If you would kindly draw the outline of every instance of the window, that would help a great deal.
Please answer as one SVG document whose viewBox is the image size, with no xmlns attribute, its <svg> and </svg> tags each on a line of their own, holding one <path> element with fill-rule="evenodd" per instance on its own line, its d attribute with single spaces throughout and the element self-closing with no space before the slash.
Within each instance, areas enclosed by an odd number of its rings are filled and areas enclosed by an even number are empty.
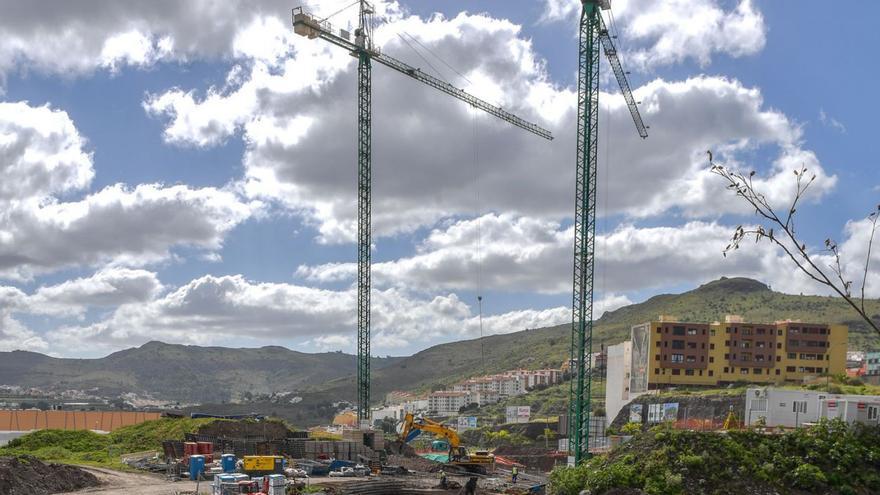
<svg viewBox="0 0 880 495">
<path fill-rule="evenodd" d="M 700 356 L 700 361 L 701 363 L 705 362 L 705 356 Z"/>
<path fill-rule="evenodd" d="M 685 371 L 685 375 L 688 376 L 694 376 L 694 370 L 692 369 L 686 369 Z"/>
<path fill-rule="evenodd" d="M 782 329 L 777 329 L 777 336 L 782 336 L 783 334 L 783 333 Z"/>
<path fill-rule="evenodd" d="M 724 373 L 728 373 L 729 372 L 729 368 L 728 367 L 724 367 L 723 370 Z"/>
<path fill-rule="evenodd" d="M 807 401 L 793 401 L 792 404 L 792 412 L 797 413 L 806 413 L 807 411 Z"/>
<path fill-rule="evenodd" d="M 665 361 L 669 358 L 668 357 L 667 355 L 663 355 L 663 361 Z"/>
<path fill-rule="evenodd" d="M 867 419 L 870 421 L 877 421 L 878 419 L 878 413 L 880 413 L 880 407 L 876 406 L 868 406 L 867 409 Z"/>
<path fill-rule="evenodd" d="M 702 335 L 706 335 L 706 329 L 702 329 Z"/>
<path fill-rule="evenodd" d="M 725 328 L 725 333 L 729 334 L 731 333 L 731 329 L 728 327 Z"/>
<path fill-rule="evenodd" d="M 741 375 L 745 375 L 749 374 L 749 372 L 748 368 L 741 368 L 740 371 Z"/>
<path fill-rule="evenodd" d="M 656 330 L 657 335 L 658 334 L 661 334 L 662 331 L 661 328 L 658 327 Z"/>
<path fill-rule="evenodd" d="M 693 336 L 697 335 L 697 329 L 693 328 L 688 328 L 687 331 L 687 335 L 689 335 Z"/>
<path fill-rule="evenodd" d="M 712 363 L 714 363 L 714 357 L 712 356 L 709 357 L 709 362 Z"/>
<path fill-rule="evenodd" d="M 752 329 L 748 328 L 744 328 L 743 335 L 752 335 Z"/>
<path fill-rule="evenodd" d="M 682 340 L 673 340 L 672 342 L 672 346 L 670 346 L 674 349 L 684 349 L 685 347 L 685 342 Z"/>
<path fill-rule="evenodd" d="M 766 343 L 762 341 L 759 341 L 755 343 L 755 347 L 758 348 L 764 348 L 766 347 Z"/>
<path fill-rule="evenodd" d="M 663 343 L 663 347 L 665 348 L 668 347 L 669 342 L 668 341 L 664 341 Z"/>
<path fill-rule="evenodd" d="M 738 345 L 736 340 L 735 339 L 732 343 L 733 348 L 734 347 L 737 347 Z"/>
<path fill-rule="evenodd" d="M 672 375 L 680 375 L 681 370 L 679 369 L 672 369 L 671 372 Z"/>
<path fill-rule="evenodd" d="M 762 369 L 760 368 L 754 368 L 753 370 L 753 374 L 757 375 L 761 375 L 762 373 Z"/>
<path fill-rule="evenodd" d="M 660 374 L 660 370 L 659 368 L 655 368 L 654 373 L 655 375 L 659 375 Z"/>
<path fill-rule="evenodd" d="M 805 371 L 805 367 L 798 367 L 798 372 L 800 373 L 804 373 Z"/>
<path fill-rule="evenodd" d="M 777 343 L 776 346 L 777 349 L 781 349 L 782 348 L 782 344 L 781 343 Z"/>
<path fill-rule="evenodd" d="M 758 412 L 767 412 L 768 399 L 755 399 L 751 401 L 751 411 Z"/>
<path fill-rule="evenodd" d="M 756 328 L 756 334 L 759 335 L 765 335 L 766 333 L 766 329 L 762 328 L 758 328 L 757 330 Z"/>
<path fill-rule="evenodd" d="M 705 343 L 701 343 L 701 349 L 705 349 L 706 347 Z"/>
<path fill-rule="evenodd" d="M 776 368 L 778 369 L 775 369 L 775 373 L 776 375 L 780 375 L 780 369 Z"/>
<path fill-rule="evenodd" d="M 730 345 L 730 341 L 728 340 L 725 341 L 725 346 L 729 347 Z"/>
<path fill-rule="evenodd" d="M 655 355 L 655 360 L 659 361 L 660 359 L 660 355 Z"/>
<path fill-rule="evenodd" d="M 751 361 L 752 359 L 752 357 L 750 353 L 742 353 L 741 356 L 740 360 L 743 361 Z"/>
<path fill-rule="evenodd" d="M 742 341 L 741 346 L 741 348 L 747 349 L 751 347 L 751 341 Z"/>
<path fill-rule="evenodd" d="M 670 355 L 672 356 L 671 362 L 674 363 L 683 363 L 684 361 L 684 355 L 682 354 L 674 354 Z"/>
<path fill-rule="evenodd" d="M 799 341 L 797 340 L 789 340 L 788 345 L 791 346 L 797 346 L 799 345 Z"/>
<path fill-rule="evenodd" d="M 696 357 L 692 355 L 688 355 L 686 358 L 686 362 L 689 363 L 695 363 L 696 361 Z"/>
<path fill-rule="evenodd" d="M 790 352 L 787 355 L 789 360 L 790 359 L 796 359 L 798 354 Z"/>
<path fill-rule="evenodd" d="M 715 329 L 710 329 L 710 336 L 715 336 L 716 334 L 716 333 Z"/>
<path fill-rule="evenodd" d="M 699 370 L 699 376 L 703 376 L 703 370 Z"/>
<path fill-rule="evenodd" d="M 697 347 L 697 343 L 695 342 L 688 342 L 687 345 L 688 349 L 696 349 Z"/>
<path fill-rule="evenodd" d="M 709 370 L 708 372 L 708 376 L 712 377 L 713 375 L 714 377 L 714 372 L 713 370 Z"/>
<path fill-rule="evenodd" d="M 781 362 L 781 356 L 777 355 L 776 358 L 776 362 Z"/>
<path fill-rule="evenodd" d="M 715 347 L 714 343 L 710 343 L 710 350 L 714 350 L 715 348 Z"/>
<path fill-rule="evenodd" d="M 685 335 L 685 327 L 681 326 L 674 326 L 673 329 L 673 335 L 681 336 Z"/>
<path fill-rule="evenodd" d="M 756 354 L 755 357 L 755 361 L 760 362 L 764 362 L 765 360 L 765 356 L 762 354 Z"/>
<path fill-rule="evenodd" d="M 662 347 L 661 342 L 662 341 L 657 341 L 656 343 L 656 347 L 658 348 Z"/>
<path fill-rule="evenodd" d="M 727 360 L 731 359 L 730 358 L 730 354 L 726 353 L 724 355 L 724 359 Z"/>
<path fill-rule="evenodd" d="M 796 370 L 797 369 L 793 366 L 787 366 L 786 368 L 786 372 L 795 372 Z"/>
</svg>

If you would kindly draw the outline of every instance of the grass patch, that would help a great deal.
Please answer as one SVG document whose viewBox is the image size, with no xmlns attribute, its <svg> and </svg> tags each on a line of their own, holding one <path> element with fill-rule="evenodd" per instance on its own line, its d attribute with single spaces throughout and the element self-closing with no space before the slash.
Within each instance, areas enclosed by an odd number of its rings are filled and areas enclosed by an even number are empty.
<svg viewBox="0 0 880 495">
<path fill-rule="evenodd" d="M 117 469 L 129 469 L 120 460 L 120 456 L 127 453 L 151 450 L 161 451 L 163 439 L 183 439 L 186 433 L 194 433 L 202 426 L 218 420 L 214 419 L 181 419 L 163 418 L 119 429 L 109 434 L 100 434 L 85 430 L 40 430 L 12 440 L 5 446 L 0 449 L 0 455 L 20 456 L 30 455 L 45 461 L 87 465 Z"/>
</svg>

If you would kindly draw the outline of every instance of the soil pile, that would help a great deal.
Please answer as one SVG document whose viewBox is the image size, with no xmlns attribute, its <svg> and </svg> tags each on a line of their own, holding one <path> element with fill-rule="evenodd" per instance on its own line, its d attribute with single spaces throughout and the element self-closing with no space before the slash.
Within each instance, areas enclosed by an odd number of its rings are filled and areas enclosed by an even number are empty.
<svg viewBox="0 0 880 495">
<path fill-rule="evenodd" d="M 283 423 L 274 421 L 216 421 L 203 425 L 199 428 L 198 433 L 200 435 L 222 438 L 262 438 L 268 440 L 280 440 L 285 439 L 288 435 L 289 430 Z"/>
<path fill-rule="evenodd" d="M 23 456 L 19 457 L 0 457 L 0 493 L 11 495 L 48 495 L 54 493 L 71 491 L 99 485 L 99 480 L 94 475 L 74 466 L 55 464 L 47 464 L 31 456 Z"/>
</svg>

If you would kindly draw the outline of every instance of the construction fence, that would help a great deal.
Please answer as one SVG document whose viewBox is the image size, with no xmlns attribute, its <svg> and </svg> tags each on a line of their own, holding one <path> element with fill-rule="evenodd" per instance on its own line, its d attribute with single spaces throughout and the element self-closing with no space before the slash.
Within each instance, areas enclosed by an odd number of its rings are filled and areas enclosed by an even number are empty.
<svg viewBox="0 0 880 495">
<path fill-rule="evenodd" d="M 121 411 L 51 411 L 29 410 L 0 410 L 0 431 L 24 431 L 48 429 L 113 431 L 119 428 L 161 418 L 161 413 L 155 412 Z"/>
</svg>

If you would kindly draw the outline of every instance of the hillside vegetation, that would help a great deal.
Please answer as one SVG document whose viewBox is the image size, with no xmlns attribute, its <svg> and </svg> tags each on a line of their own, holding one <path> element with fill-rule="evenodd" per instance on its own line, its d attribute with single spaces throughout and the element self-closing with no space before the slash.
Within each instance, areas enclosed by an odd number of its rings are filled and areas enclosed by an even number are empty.
<svg viewBox="0 0 880 495">
<path fill-rule="evenodd" d="M 558 468 L 550 475 L 554 494 L 576 495 L 586 488 L 594 495 L 623 492 L 614 490 L 629 488 L 637 491 L 627 493 L 646 493 L 650 495 L 719 494 L 792 495 L 821 494 L 861 495 L 875 494 L 880 486 L 880 426 L 850 426 L 839 420 L 822 422 L 816 426 L 781 434 L 767 434 L 754 431 L 737 431 L 725 433 L 692 432 L 661 426 L 635 436 L 632 441 L 620 446 L 608 454 L 596 457 L 576 468 Z"/>
<path fill-rule="evenodd" d="M 120 456 L 124 454 L 151 450 L 162 451 L 162 440 L 173 439 L 183 439 L 186 433 L 196 433 L 200 428 L 219 420 L 211 419 L 169 419 L 165 418 L 122 428 L 109 434 L 100 434 L 86 430 L 39 430 L 12 440 L 5 446 L 0 448 L 0 456 L 31 455 L 41 460 L 67 463 L 93 465 L 122 469 L 126 466 L 120 462 Z"/>
</svg>

